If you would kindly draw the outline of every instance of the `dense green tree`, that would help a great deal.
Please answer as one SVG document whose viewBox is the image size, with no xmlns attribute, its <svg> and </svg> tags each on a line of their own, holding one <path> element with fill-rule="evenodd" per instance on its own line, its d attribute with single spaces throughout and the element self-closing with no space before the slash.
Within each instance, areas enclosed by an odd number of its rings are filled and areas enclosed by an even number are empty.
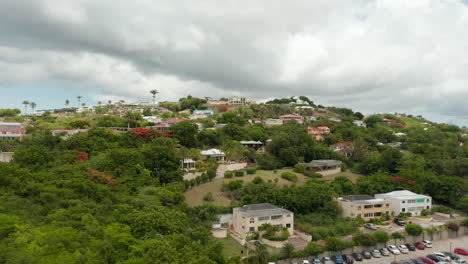
<svg viewBox="0 0 468 264">
<path fill-rule="evenodd" d="M 170 128 L 170 132 L 173 136 L 174 138 L 178 140 L 181 145 L 187 147 L 193 147 L 197 146 L 198 142 L 198 129 L 197 125 L 191 122 L 187 121 L 183 122 L 182 122 L 172 125 Z"/>
</svg>

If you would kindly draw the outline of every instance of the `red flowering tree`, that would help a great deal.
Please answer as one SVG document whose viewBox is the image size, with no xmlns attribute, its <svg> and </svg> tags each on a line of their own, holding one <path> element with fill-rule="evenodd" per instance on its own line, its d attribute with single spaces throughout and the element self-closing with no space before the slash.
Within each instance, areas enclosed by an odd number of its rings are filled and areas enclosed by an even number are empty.
<svg viewBox="0 0 468 264">
<path fill-rule="evenodd" d="M 84 152 L 80 152 L 76 157 L 76 161 L 79 162 L 84 162 L 88 161 L 89 158 L 88 153 Z"/>
<path fill-rule="evenodd" d="M 146 128 L 140 127 L 138 128 L 134 128 L 131 130 L 131 134 L 132 138 L 139 139 L 150 140 L 156 137 L 156 134 L 154 130 Z"/>
<path fill-rule="evenodd" d="M 114 185 L 118 183 L 116 179 L 115 179 L 111 176 L 97 170 L 93 169 L 89 169 L 85 174 L 86 177 L 92 181 L 99 184 L 109 185 L 110 186 Z"/>
<path fill-rule="evenodd" d="M 218 105 L 217 108 L 220 113 L 222 113 L 227 112 L 227 111 L 229 107 L 228 105 Z"/>
</svg>

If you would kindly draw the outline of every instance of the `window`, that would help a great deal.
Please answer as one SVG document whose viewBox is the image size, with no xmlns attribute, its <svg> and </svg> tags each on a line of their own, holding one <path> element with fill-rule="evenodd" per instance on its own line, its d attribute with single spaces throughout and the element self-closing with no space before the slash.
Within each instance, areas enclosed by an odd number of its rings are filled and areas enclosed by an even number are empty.
<svg viewBox="0 0 468 264">
<path fill-rule="evenodd" d="M 371 205 L 365 205 L 364 208 L 367 209 L 374 207 Z"/>
<path fill-rule="evenodd" d="M 251 223 L 255 223 L 255 219 L 254 218 L 250 218 L 249 222 Z"/>
<path fill-rule="evenodd" d="M 245 226 L 242 226 L 242 229 L 245 229 Z"/>
<path fill-rule="evenodd" d="M 361 206 L 358 206 L 358 210 L 361 210 Z"/>
<path fill-rule="evenodd" d="M 276 216 L 271 216 L 272 221 L 273 220 L 282 218 L 282 215 L 274 215 Z"/>
<path fill-rule="evenodd" d="M 249 230 L 251 232 L 255 232 L 255 227 L 250 227 Z"/>
<path fill-rule="evenodd" d="M 403 207 L 401 211 L 404 212 L 407 210 L 404 208 Z"/>
<path fill-rule="evenodd" d="M 376 208 L 380 208 L 384 205 L 380 204 L 375 204 L 374 207 Z"/>
<path fill-rule="evenodd" d="M 286 227 L 289 228 L 291 227 L 291 224 L 287 223 L 289 224 L 286 224 Z"/>
<path fill-rule="evenodd" d="M 430 206 L 427 206 L 426 209 L 430 209 Z"/>
<path fill-rule="evenodd" d="M 405 201 L 402 201 L 402 203 L 405 203 Z"/>
<path fill-rule="evenodd" d="M 426 202 L 429 203 L 430 201 L 430 199 L 426 199 Z"/>
<path fill-rule="evenodd" d="M 386 207 L 389 207 L 389 204 L 387 202 Z"/>
<path fill-rule="evenodd" d="M 287 217 L 291 217 L 290 213 L 289 215 L 288 213 Z"/>
<path fill-rule="evenodd" d="M 259 216 L 258 221 L 266 221 L 270 219 L 270 217 L 268 216 L 264 217 L 260 217 Z"/>
<path fill-rule="evenodd" d="M 365 215 L 364 213 L 364 217 L 373 217 L 373 213 L 366 213 Z"/>
<path fill-rule="evenodd" d="M 378 213 L 374 213 L 374 216 L 378 217 L 382 216 L 382 213 L 380 212 L 376 212 Z"/>
</svg>

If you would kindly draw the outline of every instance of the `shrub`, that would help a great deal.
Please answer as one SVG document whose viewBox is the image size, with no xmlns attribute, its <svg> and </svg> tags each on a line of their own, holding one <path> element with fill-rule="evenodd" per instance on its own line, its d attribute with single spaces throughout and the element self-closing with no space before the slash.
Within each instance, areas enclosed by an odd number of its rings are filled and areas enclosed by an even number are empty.
<svg viewBox="0 0 468 264">
<path fill-rule="evenodd" d="M 244 175 L 244 171 L 240 170 L 239 171 L 235 171 L 235 176 L 238 177 L 243 177 Z"/>
<path fill-rule="evenodd" d="M 442 213 L 449 214 L 451 213 L 451 209 L 447 207 L 443 206 L 434 206 L 436 207 L 432 207 L 431 211 L 432 213 L 437 212 Z"/>
<path fill-rule="evenodd" d="M 227 183 L 223 184 L 223 190 L 233 191 L 241 188 L 243 184 L 243 181 L 241 180 L 237 180 Z"/>
<path fill-rule="evenodd" d="M 285 172 L 281 174 L 281 178 L 282 178 L 289 181 L 293 182 L 297 182 L 297 175 L 293 174 L 295 173 L 287 172 Z"/>
<path fill-rule="evenodd" d="M 203 196 L 203 200 L 207 202 L 211 202 L 215 200 L 214 199 L 213 196 L 211 192 L 208 193 L 207 193 Z"/>
<path fill-rule="evenodd" d="M 305 170 L 304 166 L 300 164 L 296 164 L 294 167 L 294 172 L 299 173 L 304 173 L 305 171 Z"/>
<path fill-rule="evenodd" d="M 233 172 L 228 172 L 230 171 L 224 173 L 224 178 L 232 178 L 234 176 Z"/>
<path fill-rule="evenodd" d="M 264 180 L 260 177 L 258 176 L 254 178 L 252 182 L 254 184 L 259 184 L 264 183 Z"/>
<path fill-rule="evenodd" d="M 369 246 L 374 246 L 376 243 L 376 238 L 370 233 L 359 233 L 353 236 L 353 241 L 354 241 L 356 245 Z"/>
<path fill-rule="evenodd" d="M 375 238 L 378 243 L 385 243 L 389 241 L 390 237 L 390 236 L 387 232 L 383 231 L 375 231 L 373 234 Z"/>
<path fill-rule="evenodd" d="M 246 170 L 247 174 L 255 174 L 256 172 L 256 168 L 252 167 L 247 169 Z"/>
<path fill-rule="evenodd" d="M 409 235 L 414 236 L 418 236 L 422 234 L 423 230 L 423 229 L 420 225 L 416 224 L 406 224 L 405 229 L 405 230 Z"/>
<path fill-rule="evenodd" d="M 391 237 L 394 239 L 403 239 L 406 237 L 400 232 L 395 232 L 391 234 Z"/>
<path fill-rule="evenodd" d="M 459 223 L 461 224 L 459 225 L 463 226 L 468 227 L 468 218 L 466 219 L 465 219 Z"/>
<path fill-rule="evenodd" d="M 207 172 L 208 179 L 211 181 L 212 180 L 216 177 L 216 171 L 213 169 L 209 169 Z"/>
<path fill-rule="evenodd" d="M 306 177 L 315 178 L 320 178 L 324 177 L 320 174 L 316 172 L 311 170 L 312 171 L 305 171 L 304 174 Z"/>
</svg>

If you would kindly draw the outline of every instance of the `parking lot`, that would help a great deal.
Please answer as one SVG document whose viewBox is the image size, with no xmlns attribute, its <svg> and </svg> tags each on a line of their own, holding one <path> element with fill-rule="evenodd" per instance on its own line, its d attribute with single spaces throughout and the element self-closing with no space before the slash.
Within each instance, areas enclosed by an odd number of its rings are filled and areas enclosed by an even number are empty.
<svg viewBox="0 0 468 264">
<path fill-rule="evenodd" d="M 468 248 L 468 236 L 461 236 L 457 238 L 436 241 L 432 241 L 433 247 L 422 250 L 411 251 L 407 254 L 384 256 L 380 258 L 373 258 L 361 261 L 355 261 L 354 264 L 389 264 L 394 261 L 406 260 L 411 259 L 415 259 L 422 256 L 425 256 L 434 252 L 439 252 L 448 251 L 453 252 L 453 248 L 460 247 Z M 295 259 L 290 263 L 302 263 L 302 259 Z M 461 259 L 468 261 L 468 256 L 463 256 L 459 255 Z M 281 264 L 290 262 L 283 260 L 276 262 Z M 312 257 L 307 259 L 311 261 Z M 388 245 L 392 244 L 389 241 Z"/>
</svg>

